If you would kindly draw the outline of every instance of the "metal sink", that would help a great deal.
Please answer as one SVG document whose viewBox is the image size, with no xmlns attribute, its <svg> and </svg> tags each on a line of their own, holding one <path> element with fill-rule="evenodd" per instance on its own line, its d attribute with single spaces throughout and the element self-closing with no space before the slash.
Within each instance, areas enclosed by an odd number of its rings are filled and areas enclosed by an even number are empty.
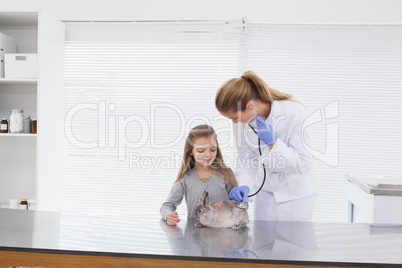
<svg viewBox="0 0 402 268">
<path fill-rule="evenodd" d="M 372 194 L 383 195 L 402 196 L 402 185 L 393 184 L 373 183 L 372 184 L 368 184 L 368 185 L 370 188 L 370 193 Z"/>
<path fill-rule="evenodd" d="M 377 195 L 398 196 L 402 196 L 402 177 L 381 176 L 348 174 L 347 173 L 346 177 L 350 182 L 357 185 L 366 192 L 370 194 Z"/>
</svg>

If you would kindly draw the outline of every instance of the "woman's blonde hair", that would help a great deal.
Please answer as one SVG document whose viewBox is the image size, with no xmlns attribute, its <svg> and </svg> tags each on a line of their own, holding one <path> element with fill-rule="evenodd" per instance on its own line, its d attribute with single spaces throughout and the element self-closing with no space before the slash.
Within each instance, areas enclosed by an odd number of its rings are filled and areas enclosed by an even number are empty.
<svg viewBox="0 0 402 268">
<path fill-rule="evenodd" d="M 211 165 L 214 173 L 221 179 L 233 187 L 237 187 L 237 183 L 230 169 L 225 164 L 218 143 L 217 136 L 214 130 L 211 126 L 205 124 L 203 125 L 199 125 L 195 127 L 190 131 L 185 143 L 182 164 L 175 183 L 181 179 L 182 179 L 185 174 L 195 167 L 196 163 L 194 158 L 191 154 L 194 147 L 195 140 L 201 137 L 213 137 L 217 144 L 217 153 L 215 159 Z"/>
<path fill-rule="evenodd" d="M 258 76 L 254 71 L 245 71 L 241 78 L 233 78 L 225 82 L 216 93 L 215 101 L 215 105 L 218 111 L 223 112 L 232 112 L 245 111 L 247 104 L 250 100 L 259 100 L 268 103 L 275 101 L 289 100 L 299 102 L 290 94 L 284 93 L 269 87 L 263 79 Z"/>
</svg>

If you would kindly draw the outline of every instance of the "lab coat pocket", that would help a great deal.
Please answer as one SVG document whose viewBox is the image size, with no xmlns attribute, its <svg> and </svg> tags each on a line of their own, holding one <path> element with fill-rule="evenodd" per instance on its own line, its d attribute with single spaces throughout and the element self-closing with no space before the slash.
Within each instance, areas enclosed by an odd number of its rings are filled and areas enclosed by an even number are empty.
<svg viewBox="0 0 402 268">
<path fill-rule="evenodd" d="M 264 182 L 263 190 L 269 192 L 274 193 L 278 188 L 280 180 L 280 172 L 274 172 L 267 169 L 266 170 L 266 174 L 265 183 L 264 180 L 264 171 L 262 168 L 258 173 L 258 178 L 255 185 L 256 189 L 258 190 Z"/>
<path fill-rule="evenodd" d="M 285 196 L 286 200 L 292 200 L 300 198 L 306 196 L 307 188 L 306 190 L 307 184 L 306 186 L 305 178 L 299 175 L 295 174 L 288 174 L 286 177 L 286 182 L 288 191 L 287 192 Z"/>
</svg>

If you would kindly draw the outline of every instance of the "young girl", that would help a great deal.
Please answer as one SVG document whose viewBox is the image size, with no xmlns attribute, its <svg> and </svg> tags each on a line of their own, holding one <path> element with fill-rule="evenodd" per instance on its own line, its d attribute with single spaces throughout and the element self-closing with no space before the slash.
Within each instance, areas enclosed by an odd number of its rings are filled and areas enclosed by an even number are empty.
<svg viewBox="0 0 402 268">
<path fill-rule="evenodd" d="M 162 219 L 166 220 L 168 225 L 174 225 L 180 221 L 180 217 L 176 211 L 178 205 L 182 202 L 183 196 L 185 196 L 188 214 L 188 218 L 194 218 L 196 209 L 205 190 L 209 192 L 209 196 L 212 204 L 219 205 L 221 201 L 229 200 L 229 193 L 237 184 L 232 170 L 225 165 L 218 145 L 217 136 L 213 128 L 208 125 L 200 125 L 193 128 L 190 132 L 186 140 L 181 168 L 179 172 L 176 180 L 166 201 L 162 205 L 160 211 Z"/>
</svg>

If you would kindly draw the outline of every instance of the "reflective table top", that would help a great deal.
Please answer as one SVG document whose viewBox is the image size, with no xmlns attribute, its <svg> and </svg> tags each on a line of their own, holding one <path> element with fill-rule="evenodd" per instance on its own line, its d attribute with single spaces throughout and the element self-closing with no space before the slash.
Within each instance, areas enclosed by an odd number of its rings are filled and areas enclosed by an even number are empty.
<svg viewBox="0 0 402 268">
<path fill-rule="evenodd" d="M 264 263 L 276 262 L 284 263 L 353 264 L 370 264 L 374 267 L 389 267 L 393 264 L 397 267 L 402 267 L 402 225 L 384 225 L 378 226 L 367 224 L 284 222 L 275 222 L 251 221 L 246 228 L 236 230 L 229 228 L 196 228 L 192 220 L 183 220 L 176 226 L 167 226 L 165 222 L 157 218 L 143 218 L 130 215 L 83 215 L 62 213 L 0 209 L 0 251 L 55 252 L 74 254 L 96 254 L 102 256 L 148 257 L 203 260 L 209 259 Z"/>
</svg>

